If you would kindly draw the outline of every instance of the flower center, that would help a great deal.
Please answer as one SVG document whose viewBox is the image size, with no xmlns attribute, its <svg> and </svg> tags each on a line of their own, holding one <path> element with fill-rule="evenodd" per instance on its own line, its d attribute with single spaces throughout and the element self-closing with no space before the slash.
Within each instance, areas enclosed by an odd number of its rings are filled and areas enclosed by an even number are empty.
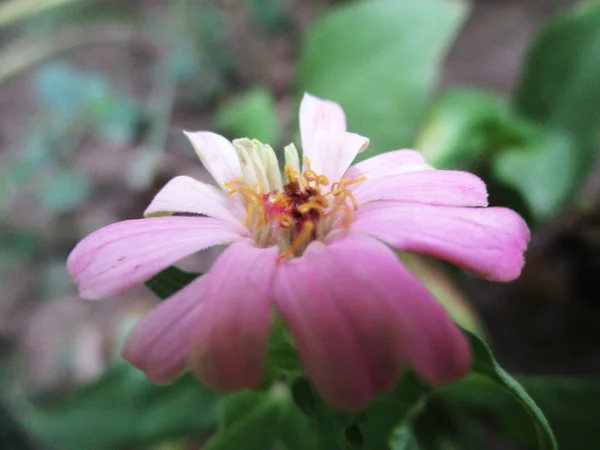
<svg viewBox="0 0 600 450">
<path fill-rule="evenodd" d="M 289 164 L 285 166 L 284 172 L 287 182 L 281 191 L 276 189 L 266 192 L 261 183 L 249 187 L 242 178 L 237 178 L 226 184 L 229 195 L 240 194 L 247 204 L 247 216 L 243 223 L 253 232 L 254 237 L 259 245 L 279 245 L 282 259 L 301 255 L 311 241 L 325 238 L 335 225 L 341 228 L 346 228 L 351 224 L 354 211 L 359 207 L 348 186 L 364 181 L 365 177 L 349 180 L 344 178 L 330 185 L 328 178 L 311 170 L 309 158 L 305 158 L 305 170 L 300 174 Z"/>
</svg>

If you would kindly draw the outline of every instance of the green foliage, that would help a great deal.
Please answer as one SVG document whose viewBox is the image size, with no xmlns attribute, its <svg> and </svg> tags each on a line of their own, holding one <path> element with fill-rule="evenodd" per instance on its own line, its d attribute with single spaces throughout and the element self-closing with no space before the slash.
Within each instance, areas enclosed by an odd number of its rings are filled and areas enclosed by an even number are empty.
<svg viewBox="0 0 600 450">
<path fill-rule="evenodd" d="M 349 129 L 369 137 L 371 141 L 371 147 L 360 155 L 365 158 L 381 152 L 408 146 L 412 141 L 438 75 L 439 64 L 466 14 L 466 9 L 463 3 L 440 0 L 377 0 L 353 2 L 342 6 L 326 15 L 306 34 L 299 64 L 299 88 L 318 96 L 340 102 L 347 115 Z"/>
<path fill-rule="evenodd" d="M 446 91 L 431 107 L 423 123 L 414 145 L 415 149 L 422 152 L 428 162 L 437 168 L 452 169 L 466 169 L 472 167 L 490 155 L 504 136 L 509 113 L 507 106 L 496 96 L 486 92 L 465 88 Z"/>
<path fill-rule="evenodd" d="M 37 407 L 27 422 L 31 431 L 52 447 L 63 450 L 114 450 L 129 445 L 155 442 L 174 437 L 207 435 L 216 428 L 217 418 L 216 406 L 219 396 L 201 386 L 192 376 L 186 375 L 168 385 L 157 385 L 149 382 L 139 370 L 124 362 L 116 365 L 101 378 L 54 404 Z"/>
<path fill-rule="evenodd" d="M 424 404 L 431 388 L 411 372 L 407 372 L 394 390 L 374 400 L 364 414 L 364 418 L 358 420 L 358 424 L 362 437 L 364 448 L 371 450 L 387 450 L 393 434 L 396 441 L 399 439 L 394 430 L 408 425 L 411 418 Z M 409 447 L 403 447 L 399 443 L 395 446 L 400 449 Z"/>
<path fill-rule="evenodd" d="M 281 127 L 275 102 L 271 94 L 268 90 L 261 88 L 257 88 L 246 92 L 240 96 L 225 104 L 219 111 L 216 118 L 218 126 L 232 135 L 236 137 L 246 137 L 258 140 L 274 147 L 279 143 L 281 131 Z"/>
<path fill-rule="evenodd" d="M 182 270 L 174 266 L 170 266 L 146 281 L 145 286 L 158 297 L 163 300 L 177 292 L 199 276 L 200 274 L 188 272 Z"/>
<path fill-rule="evenodd" d="M 544 129 L 539 129 L 531 138 L 519 144 L 507 147 L 496 155 L 493 164 L 493 172 L 496 178 L 515 188 L 522 194 L 535 217 L 542 220 L 549 220 L 562 204 L 567 196 L 580 181 L 581 172 L 577 165 L 577 154 L 579 149 L 569 134 L 557 132 L 544 133 Z"/>
<path fill-rule="evenodd" d="M 68 211 L 80 205 L 88 196 L 91 188 L 88 178 L 83 174 L 78 172 L 62 170 L 54 170 L 49 180 L 44 189 L 40 190 L 37 195 L 40 206 L 45 210 L 50 213 L 56 214 Z"/>
<path fill-rule="evenodd" d="M 558 446 L 561 450 L 593 450 L 597 449 L 598 435 L 597 419 L 600 415 L 600 409 L 598 400 L 600 393 L 600 382 L 596 380 L 582 380 L 563 378 L 519 376 L 519 382 L 544 412 L 556 435 Z M 441 396 L 449 405 L 463 427 L 469 416 L 473 419 L 486 418 L 487 423 L 515 441 L 527 445 L 536 445 L 536 434 L 528 415 L 518 402 L 507 392 L 479 377 L 471 377 L 442 392 Z"/>
<path fill-rule="evenodd" d="M 552 430 L 545 416 L 535 402 L 518 382 L 499 366 L 486 344 L 476 335 L 466 332 L 471 342 L 474 362 L 470 379 L 475 379 L 477 383 L 487 383 L 503 391 L 519 404 L 529 420 L 518 422 L 524 427 L 528 427 L 532 432 L 530 442 L 537 442 L 539 450 L 557 450 L 557 445 Z"/>
<path fill-rule="evenodd" d="M 498 155 L 496 173 L 499 179 L 519 190 L 537 216 L 543 219 L 548 219 L 585 178 L 593 160 L 598 141 L 597 137 L 600 129 L 600 38 L 600 1 L 594 0 L 578 6 L 568 13 L 556 19 L 543 28 L 529 53 L 514 101 L 517 112 L 542 128 L 541 137 L 524 145 L 513 148 L 506 154 Z"/>
</svg>

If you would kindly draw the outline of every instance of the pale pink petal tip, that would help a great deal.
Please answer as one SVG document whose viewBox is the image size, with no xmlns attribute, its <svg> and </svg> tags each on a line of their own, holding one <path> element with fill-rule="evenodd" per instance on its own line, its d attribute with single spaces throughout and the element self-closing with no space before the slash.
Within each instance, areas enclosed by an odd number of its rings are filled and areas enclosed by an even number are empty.
<svg viewBox="0 0 600 450">
<path fill-rule="evenodd" d="M 203 217 L 162 217 L 124 221 L 109 225 L 92 233 L 77 244 L 67 259 L 67 269 L 77 284 L 83 298 L 93 300 L 119 294 L 143 282 L 170 265 L 191 254 L 212 246 L 233 242 L 243 239 L 244 230 L 237 224 L 219 219 Z"/>
<path fill-rule="evenodd" d="M 122 352 L 123 358 L 142 370 L 150 381 L 157 383 L 163 383 L 171 381 L 175 378 L 186 368 L 189 354 L 189 346 L 193 331 L 200 314 L 204 291 L 204 277 L 195 280 L 187 286 L 168 299 L 162 302 L 143 318 L 128 337 Z"/>
<path fill-rule="evenodd" d="M 254 247 L 252 243 L 243 241 L 228 248 L 220 257 L 206 276 L 206 289 L 203 310 L 196 322 L 191 345 L 190 365 L 198 379 L 205 384 L 215 390 L 229 390 L 258 387 L 262 379 L 272 316 L 271 293 L 271 282 L 278 259 L 278 247 L 264 249 Z"/>
</svg>

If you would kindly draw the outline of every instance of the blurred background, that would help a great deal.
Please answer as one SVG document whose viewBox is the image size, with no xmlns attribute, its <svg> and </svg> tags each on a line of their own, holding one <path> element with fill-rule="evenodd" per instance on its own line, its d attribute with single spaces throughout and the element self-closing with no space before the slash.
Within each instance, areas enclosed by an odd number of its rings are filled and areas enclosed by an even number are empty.
<svg viewBox="0 0 600 450">
<path fill-rule="evenodd" d="M 119 298 L 91 304 L 80 300 L 64 266 L 69 251 L 87 233 L 115 221 L 140 217 L 153 196 L 172 176 L 186 174 L 208 182 L 209 178 L 180 130 L 213 130 L 231 138 L 246 136 L 260 139 L 279 149 L 297 137 L 297 107 L 303 91 L 340 102 L 347 112 L 350 130 L 369 136 L 373 142 L 366 156 L 402 147 L 418 148 L 435 167 L 469 170 L 481 175 L 490 187 L 490 204 L 512 207 L 526 218 L 534 233 L 522 278 L 510 284 L 489 284 L 423 258 L 410 260 L 415 270 L 462 325 L 486 336 L 500 363 L 511 372 L 528 375 L 565 376 L 553 389 L 523 381 L 555 427 L 562 449 L 597 449 L 600 388 L 591 378 L 600 374 L 600 169 L 597 160 L 600 114 L 600 2 L 556 0 L 354 0 L 170 0 L 5 0 L 0 3 L 0 449 L 198 449 L 215 428 L 218 397 L 185 378 L 163 389 L 151 385 L 134 369 L 119 361 L 118 348 L 130 327 L 158 300 L 142 287 Z M 473 399 L 462 399 L 460 412 L 485 448 L 532 448 L 514 423 L 505 423 Z M 207 254 L 193 268 L 201 272 L 211 265 Z"/>
</svg>

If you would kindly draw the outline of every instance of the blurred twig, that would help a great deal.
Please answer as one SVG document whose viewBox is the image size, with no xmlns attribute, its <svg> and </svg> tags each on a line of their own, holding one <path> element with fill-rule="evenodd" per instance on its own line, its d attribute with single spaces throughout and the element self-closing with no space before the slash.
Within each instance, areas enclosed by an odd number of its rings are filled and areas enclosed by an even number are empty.
<svg viewBox="0 0 600 450">
<path fill-rule="evenodd" d="M 89 26 L 85 27 L 76 27 L 61 31 L 46 37 L 24 38 L 16 41 L 4 47 L 0 52 L 0 84 L 21 72 L 55 55 L 84 45 L 122 43 L 126 42 L 139 43 L 155 50 L 155 46 L 151 42 L 129 28 L 116 26 Z"/>
<path fill-rule="evenodd" d="M 80 1 L 81 0 L 12 0 L 0 5 L 0 27 L 6 26 L 27 18 L 57 7 Z"/>
</svg>

